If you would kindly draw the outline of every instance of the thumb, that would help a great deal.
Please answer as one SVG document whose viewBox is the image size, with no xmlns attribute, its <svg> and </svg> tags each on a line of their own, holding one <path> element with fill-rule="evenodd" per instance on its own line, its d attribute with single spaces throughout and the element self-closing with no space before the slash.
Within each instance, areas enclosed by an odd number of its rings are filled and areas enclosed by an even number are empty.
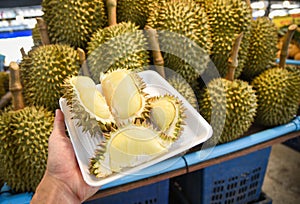
<svg viewBox="0 0 300 204">
<path fill-rule="evenodd" d="M 55 116 L 53 128 L 53 132 L 54 132 L 59 135 L 65 135 L 65 128 L 64 117 L 63 112 L 59 109 L 57 109 L 55 113 Z"/>
</svg>

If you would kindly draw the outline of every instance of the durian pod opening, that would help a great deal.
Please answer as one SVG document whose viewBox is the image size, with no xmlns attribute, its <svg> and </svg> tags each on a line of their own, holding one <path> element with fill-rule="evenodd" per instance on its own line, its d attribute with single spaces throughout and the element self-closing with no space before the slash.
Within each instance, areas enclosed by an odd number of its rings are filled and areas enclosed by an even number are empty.
<svg viewBox="0 0 300 204">
<path fill-rule="evenodd" d="M 147 25 L 144 28 L 146 32 L 148 37 L 148 41 L 150 48 L 151 52 L 152 50 L 153 62 L 154 64 L 157 72 L 164 78 L 165 78 L 164 61 L 164 60 L 161 53 L 159 44 L 157 30 L 154 29 Z"/>
<path fill-rule="evenodd" d="M 112 26 L 117 24 L 117 0 L 106 0 L 106 3 L 108 15 L 108 25 L 111 26 Z"/>
<path fill-rule="evenodd" d="M 87 64 L 86 59 L 86 55 L 83 49 L 79 48 L 77 48 L 77 50 L 79 57 L 80 62 L 82 70 L 84 76 L 86 76 L 90 77 L 90 75 Z"/>
<path fill-rule="evenodd" d="M 291 40 L 297 28 L 297 25 L 295 24 L 293 24 L 289 26 L 283 42 L 281 50 L 280 55 L 279 67 L 281 68 L 285 68 L 286 60 L 288 53 L 288 48 Z"/>
<path fill-rule="evenodd" d="M 40 34 L 41 38 L 41 41 L 43 45 L 48 45 L 50 44 L 50 40 L 49 38 L 47 26 L 45 22 L 42 18 L 36 18 Z"/>
<path fill-rule="evenodd" d="M 22 92 L 22 87 L 20 79 L 20 72 L 18 64 L 15 62 L 11 62 L 9 66 L 10 73 L 9 78 L 9 89 L 12 94 L 12 99 L 13 109 L 16 111 L 24 108 L 24 102 Z"/>
<path fill-rule="evenodd" d="M 235 69 L 237 68 L 238 64 L 238 53 L 240 46 L 241 41 L 243 37 L 243 32 L 236 37 L 236 38 L 233 45 L 230 56 L 228 60 L 228 72 L 226 76 L 226 79 L 232 81 L 234 81 L 234 77 Z"/>
</svg>

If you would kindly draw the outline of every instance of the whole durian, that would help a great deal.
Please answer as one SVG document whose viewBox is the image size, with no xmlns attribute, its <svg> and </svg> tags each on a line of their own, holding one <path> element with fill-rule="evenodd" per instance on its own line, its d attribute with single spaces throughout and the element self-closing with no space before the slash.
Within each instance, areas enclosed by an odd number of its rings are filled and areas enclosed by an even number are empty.
<svg viewBox="0 0 300 204">
<path fill-rule="evenodd" d="M 78 53 L 75 49 L 67 45 L 60 45 L 49 45 L 41 46 L 29 52 L 27 56 L 24 56 L 21 62 L 20 66 L 21 72 L 24 88 L 24 97 L 26 105 L 35 105 L 44 106 L 50 110 L 54 110 L 59 107 L 58 101 L 62 94 L 62 85 L 65 78 L 72 75 L 76 75 L 79 71 L 81 66 Z"/>
<path fill-rule="evenodd" d="M 138 29 L 138 28 L 134 23 L 128 22 L 125 22 L 107 27 L 106 28 L 97 30 L 93 35 L 90 42 L 88 44 L 88 56 L 87 61 L 89 68 L 90 74 L 93 80 L 97 83 L 99 83 L 99 77 L 101 72 L 106 72 L 109 70 L 114 70 L 119 68 L 123 68 L 141 71 L 142 70 L 147 68 L 149 63 L 149 54 L 147 50 L 147 40 L 143 34 L 143 31 Z"/>
<path fill-rule="evenodd" d="M 275 25 L 271 20 L 266 17 L 261 17 L 251 21 L 251 36 L 250 45 L 248 51 L 247 59 L 242 73 L 242 78 L 248 80 L 246 81 L 251 81 L 254 77 L 258 75 L 267 69 L 271 67 L 271 65 L 275 62 L 277 50 L 277 29 Z"/>
<path fill-rule="evenodd" d="M 53 128 L 54 115 L 52 111 L 48 111 L 44 107 L 34 106 L 29 106 L 24 108 L 22 101 L 22 96 L 20 96 L 22 84 L 15 79 L 19 78 L 16 73 L 18 69 L 18 65 L 16 63 L 12 62 L 10 66 L 11 75 L 10 82 L 11 86 L 10 87 L 13 97 L 13 106 L 3 111 L 0 116 L 0 151 L 1 165 L 4 169 L 4 179 L 12 189 L 18 192 L 27 192 L 35 190 L 45 172 L 48 152 L 48 139 Z"/>
<path fill-rule="evenodd" d="M 76 47 L 85 48 L 91 36 L 97 29 L 105 27 L 107 24 L 107 15 L 105 10 L 105 6 L 103 0 L 92 0 L 94 1 L 86 0 L 62 0 L 58 1 L 54 0 L 42 0 L 42 10 L 44 13 L 43 17 L 46 22 L 48 26 L 48 31 L 51 44 L 60 43 L 65 44 Z"/>
<path fill-rule="evenodd" d="M 258 106 L 257 115 L 255 121 L 260 124 L 267 126 L 271 126 L 280 125 L 288 122 L 292 120 L 297 113 L 299 105 L 300 93 L 300 78 L 299 71 L 294 68 L 286 68 L 285 63 L 289 44 L 298 25 L 291 25 L 288 29 L 281 51 L 280 61 L 278 66 L 267 70 L 262 73 L 253 79 L 252 84 L 257 93 L 258 99 Z"/>
<path fill-rule="evenodd" d="M 172 1 L 170 2 L 162 2 L 156 6 L 157 8 L 150 15 L 147 21 L 147 26 L 157 30 L 160 48 L 163 53 L 165 63 L 165 67 L 172 69 L 181 75 L 187 82 L 192 84 L 206 68 L 209 61 L 209 55 L 211 47 L 212 48 L 210 27 L 208 23 L 208 19 L 205 10 L 191 1 Z"/>
<path fill-rule="evenodd" d="M 242 136 L 249 128 L 252 124 L 256 113 L 257 103 L 257 98 L 251 85 L 247 82 L 240 80 L 234 78 L 234 71 L 237 66 L 237 52 L 239 43 L 241 39 L 238 37 L 233 47 L 232 56 L 229 60 L 230 61 L 229 70 L 226 79 L 222 78 L 216 78 L 209 82 L 200 97 L 199 104 L 199 111 L 204 118 L 211 123 L 213 130 L 213 138 L 209 141 L 213 144 L 229 142 Z"/>
<path fill-rule="evenodd" d="M 230 56 L 230 54 L 236 36 L 242 32 L 244 33 L 244 36 L 240 46 L 239 57 L 239 63 L 237 68 L 235 72 L 235 78 L 238 78 L 241 74 L 244 67 L 245 61 L 247 58 L 247 52 L 249 44 L 250 37 L 251 19 L 251 9 L 244 0 L 216 0 L 212 2 L 208 0 L 207 12 L 212 34 L 212 40 L 213 46 L 211 52 L 211 59 L 214 63 L 216 67 L 219 71 L 221 77 L 225 77 L 227 73 L 227 61 Z"/>
</svg>

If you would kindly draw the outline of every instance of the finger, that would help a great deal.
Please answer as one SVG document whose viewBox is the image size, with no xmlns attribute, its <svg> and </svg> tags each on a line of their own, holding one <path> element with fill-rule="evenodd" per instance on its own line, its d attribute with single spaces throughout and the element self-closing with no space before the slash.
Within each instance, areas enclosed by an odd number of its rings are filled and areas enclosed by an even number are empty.
<svg viewBox="0 0 300 204">
<path fill-rule="evenodd" d="M 51 135 L 50 138 L 54 136 L 65 136 L 66 132 L 65 134 L 65 129 L 64 116 L 61 110 L 57 109 L 55 113 L 55 117 L 53 126 L 53 130 Z"/>
</svg>

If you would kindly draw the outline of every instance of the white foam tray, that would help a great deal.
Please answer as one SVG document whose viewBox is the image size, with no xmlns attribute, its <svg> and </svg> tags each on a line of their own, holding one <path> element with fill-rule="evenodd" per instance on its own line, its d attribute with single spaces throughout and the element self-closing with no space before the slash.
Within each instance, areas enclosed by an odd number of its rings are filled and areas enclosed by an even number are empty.
<svg viewBox="0 0 300 204">
<path fill-rule="evenodd" d="M 138 73 L 143 79 L 146 84 L 145 92 L 146 92 L 151 96 L 167 94 L 167 93 L 178 97 L 182 101 L 185 108 L 185 115 L 186 115 L 184 128 L 178 140 L 170 147 L 169 151 L 147 162 L 141 164 L 135 167 L 129 168 L 121 172 L 115 173 L 105 178 L 97 178 L 89 173 L 89 161 L 91 157 L 93 157 L 95 150 L 101 139 L 96 137 L 92 138 L 87 133 L 83 133 L 80 127 L 75 126 L 76 121 L 71 119 L 71 114 L 64 98 L 59 99 L 60 105 L 65 117 L 65 121 L 80 169 L 84 179 L 89 186 L 100 186 L 125 176 L 129 174 L 133 174 L 145 168 L 157 163 L 165 160 L 186 151 L 194 146 L 204 142 L 210 138 L 212 134 L 212 128 L 202 116 L 189 104 L 185 98 L 181 95 L 163 78 L 155 71 L 148 70 Z M 101 85 L 97 85 L 101 88 Z"/>
</svg>

